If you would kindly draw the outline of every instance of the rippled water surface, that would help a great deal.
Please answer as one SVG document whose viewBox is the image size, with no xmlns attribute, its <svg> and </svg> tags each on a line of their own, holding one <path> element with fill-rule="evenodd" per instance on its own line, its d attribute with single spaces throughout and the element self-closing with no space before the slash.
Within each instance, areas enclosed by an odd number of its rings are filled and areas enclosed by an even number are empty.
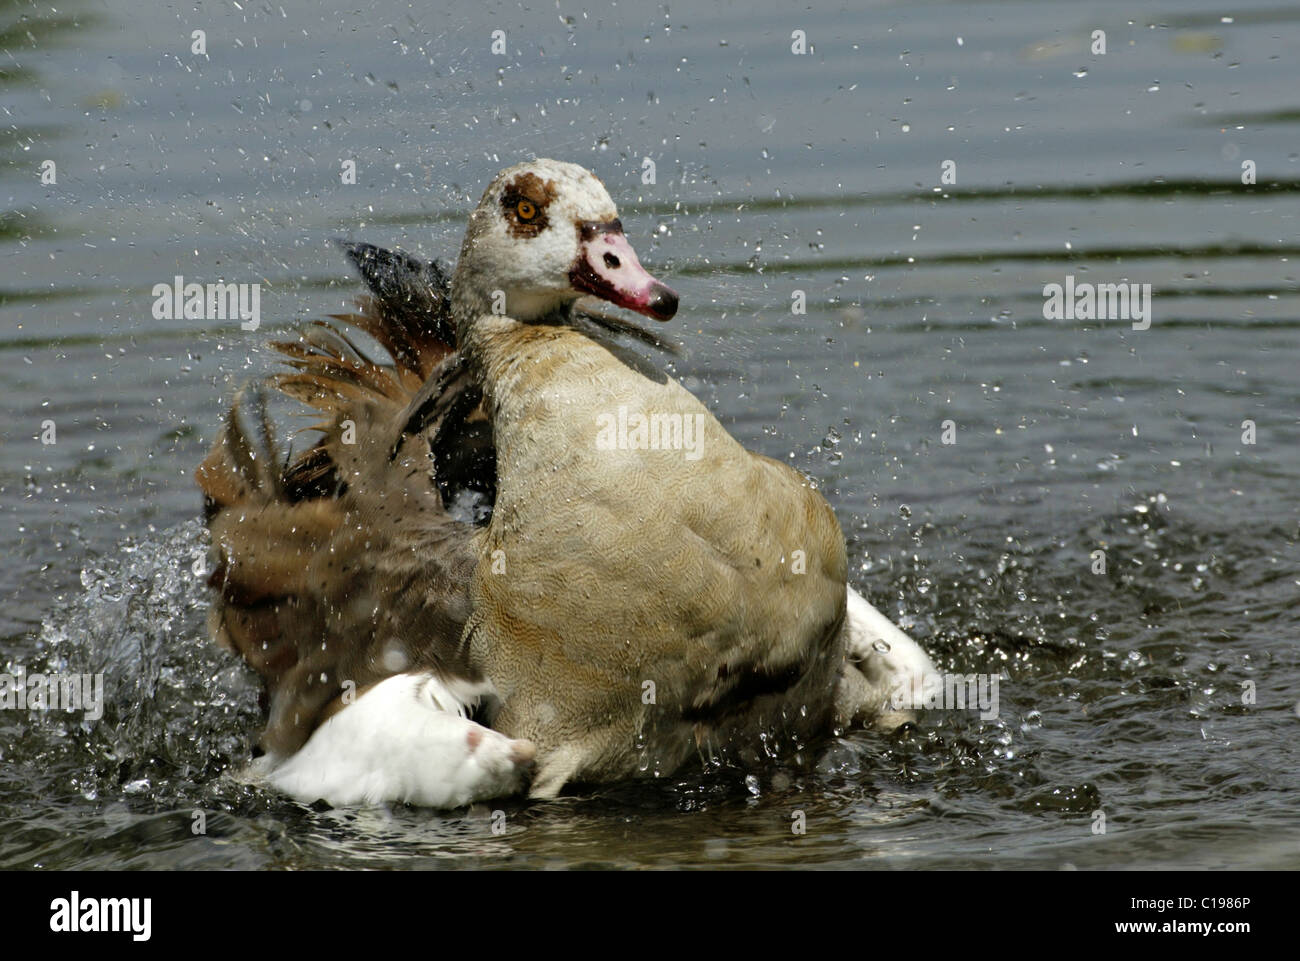
<svg viewBox="0 0 1300 961">
<path fill-rule="evenodd" d="M 98 724 L 63 715 L 0 710 L 0 867 L 760 866 L 977 867 L 1300 867 L 1298 572 L 1300 257 L 1300 11 L 1281 3 L 957 3 L 634 5 L 475 4 L 451 15 L 422 4 L 80 2 L 59 7 L 0 1 L 0 492 L 0 666 L 105 674 L 108 707 Z M 198 495 L 190 479 L 237 384 L 272 367 L 266 335 L 347 305 L 358 289 L 328 239 L 340 235 L 450 258 L 467 212 L 497 168 L 534 154 L 586 163 L 606 180 L 641 257 L 682 293 L 675 372 L 747 444 L 817 476 L 848 534 L 854 584 L 921 641 L 946 670 L 1000 674 L 1000 716 L 934 711 L 893 736 L 853 730 L 802 761 L 749 776 L 694 773 L 541 803 L 508 802 L 505 834 L 490 831 L 489 812 L 304 808 L 233 778 L 257 725 L 256 691 L 241 667 L 206 643 Z M 262 326 L 152 319 L 150 288 L 175 277 L 262 283 Z M 1153 323 L 1043 319 L 1043 286 L 1076 281 L 1151 284 Z M 357 185 L 340 184 L 342 160 L 357 161 Z M 495 29 L 507 31 L 508 56 L 489 51 Z M 812 50 L 793 55 L 791 31 L 804 30 Z M 193 30 L 206 31 L 207 56 L 191 54 Z M 41 184 L 43 161 L 56 162 L 57 184 Z M 1106 31 L 1106 54 L 1090 52 L 1095 29 Z M 207 812 L 207 834 L 192 834 L 194 811 Z M 806 813 L 807 834 L 791 833 L 793 811 Z"/>
</svg>

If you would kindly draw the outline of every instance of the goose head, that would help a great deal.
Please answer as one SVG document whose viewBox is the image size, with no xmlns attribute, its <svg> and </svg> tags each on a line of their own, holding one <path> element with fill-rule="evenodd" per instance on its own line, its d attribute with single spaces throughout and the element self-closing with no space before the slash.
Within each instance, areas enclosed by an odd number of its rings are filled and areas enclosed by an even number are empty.
<svg viewBox="0 0 1300 961">
<path fill-rule="evenodd" d="M 588 294 L 664 322 L 675 315 L 679 298 L 671 289 L 651 276 L 641 265 L 621 226 L 613 201 L 598 177 L 579 165 L 545 158 L 510 166 L 495 177 L 471 215 L 452 284 L 452 306 L 458 325 L 470 324 L 483 315 L 496 313 L 527 322 L 566 314 L 577 299 Z"/>
</svg>

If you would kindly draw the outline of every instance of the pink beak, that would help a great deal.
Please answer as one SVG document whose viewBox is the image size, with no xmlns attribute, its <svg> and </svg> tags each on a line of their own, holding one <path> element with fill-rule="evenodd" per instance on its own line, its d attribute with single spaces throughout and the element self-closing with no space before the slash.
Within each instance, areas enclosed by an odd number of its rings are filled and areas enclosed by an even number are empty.
<svg viewBox="0 0 1300 961">
<path fill-rule="evenodd" d="M 570 272 L 570 282 L 575 289 L 600 297 L 618 306 L 630 309 L 662 321 L 670 319 L 675 315 L 679 299 L 675 292 L 652 276 L 642 267 L 635 252 L 623 233 L 621 223 L 615 220 L 607 223 L 585 222 L 579 224 L 580 244 L 579 254 Z"/>
</svg>

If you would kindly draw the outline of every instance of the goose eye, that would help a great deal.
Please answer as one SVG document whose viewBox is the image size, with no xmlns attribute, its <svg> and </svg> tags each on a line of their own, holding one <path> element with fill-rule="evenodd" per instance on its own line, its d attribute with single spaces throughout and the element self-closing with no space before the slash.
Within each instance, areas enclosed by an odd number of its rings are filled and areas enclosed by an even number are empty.
<svg viewBox="0 0 1300 961">
<path fill-rule="evenodd" d="M 534 204 L 526 200 L 520 200 L 516 206 L 516 212 L 521 221 L 530 221 L 536 216 L 537 210 Z"/>
</svg>

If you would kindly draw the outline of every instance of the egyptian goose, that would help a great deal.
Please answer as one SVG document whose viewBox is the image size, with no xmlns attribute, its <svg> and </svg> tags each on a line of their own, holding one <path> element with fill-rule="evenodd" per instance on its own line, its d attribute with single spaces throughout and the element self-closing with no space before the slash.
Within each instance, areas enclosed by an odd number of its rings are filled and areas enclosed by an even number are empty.
<svg viewBox="0 0 1300 961">
<path fill-rule="evenodd" d="M 910 676 L 933 671 L 925 652 L 847 586 L 845 544 L 832 510 L 806 479 L 788 466 L 744 449 L 686 389 L 615 343 L 612 334 L 661 343 L 642 327 L 582 308 L 578 299 L 591 295 L 662 321 L 674 316 L 678 297 L 641 267 L 601 181 L 579 165 L 541 159 L 502 170 L 473 211 L 451 283 L 436 265 L 364 245 L 346 247 L 372 292 L 360 313 L 334 318 L 368 333 L 388 352 L 392 365 L 377 365 L 340 327 L 317 321 L 278 348 L 295 370 L 272 378 L 273 387 L 323 413 L 320 442 L 286 463 L 278 449 L 261 387 L 237 402 L 198 473 L 212 540 L 212 633 L 264 676 L 268 719 L 252 772 L 295 797 L 341 804 L 394 801 L 447 807 L 520 791 L 551 798 L 567 784 L 671 773 L 691 756 L 743 765 L 801 749 L 836 726 L 873 718 L 893 724 Z"/>
</svg>

